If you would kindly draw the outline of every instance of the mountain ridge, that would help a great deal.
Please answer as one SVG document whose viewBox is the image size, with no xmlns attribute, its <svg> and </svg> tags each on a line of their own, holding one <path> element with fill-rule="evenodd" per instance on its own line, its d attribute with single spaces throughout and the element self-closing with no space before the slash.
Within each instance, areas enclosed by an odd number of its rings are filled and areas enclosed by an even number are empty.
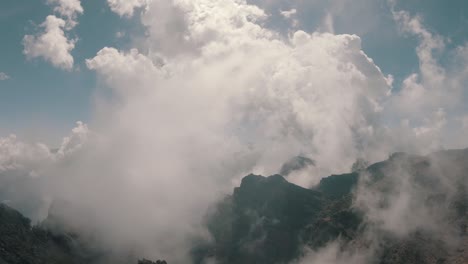
<svg viewBox="0 0 468 264">
<path fill-rule="evenodd" d="M 367 252 L 371 256 L 365 263 L 385 264 L 389 263 L 406 264 L 414 263 L 431 264 L 451 263 L 468 264 L 467 202 L 468 149 L 436 152 L 426 156 L 395 153 L 386 160 L 371 165 L 359 171 L 326 177 L 314 188 L 304 188 L 288 182 L 282 175 L 263 176 L 251 174 L 244 177 L 239 186 L 213 207 L 206 216 L 206 227 L 211 236 L 211 240 L 197 240 L 191 251 L 193 263 L 199 264 L 215 262 L 219 264 L 282 263 L 313 263 L 317 262 L 303 262 L 310 252 L 320 252 L 331 245 L 339 245 L 340 250 L 352 252 Z M 31 225 L 31 221 L 10 207 L 0 204 L 0 264 L 29 264 L 94 263 L 98 264 L 117 263 L 135 263 L 139 260 L 134 256 L 127 259 L 108 258 L 99 250 L 81 240 L 79 235 L 62 228 L 57 228 L 60 218 L 53 219 L 53 211 L 48 220 L 38 225 Z M 408 226 L 402 226 L 403 231 L 395 232 L 394 225 L 378 215 L 392 207 L 391 201 L 399 198 L 408 186 L 413 187 L 416 194 L 409 203 L 441 213 L 440 219 L 419 219 L 417 223 L 407 222 Z M 418 207 L 402 213 L 403 220 L 414 214 L 419 217 Z M 440 228 L 429 225 L 423 223 L 432 221 L 441 224 Z M 143 259 L 138 263 L 165 263 Z M 55 206 L 67 206 L 59 203 Z"/>
</svg>

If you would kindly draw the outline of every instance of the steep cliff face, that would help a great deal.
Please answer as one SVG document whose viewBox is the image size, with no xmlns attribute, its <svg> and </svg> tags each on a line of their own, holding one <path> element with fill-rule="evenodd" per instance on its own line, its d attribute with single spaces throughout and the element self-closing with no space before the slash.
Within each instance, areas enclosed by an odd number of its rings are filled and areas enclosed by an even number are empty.
<svg viewBox="0 0 468 264">
<path fill-rule="evenodd" d="M 234 190 L 234 194 L 220 203 L 207 224 L 216 242 L 209 250 L 223 263 L 263 263 L 286 262 L 298 254 L 298 247 L 302 243 L 300 234 L 307 224 L 317 219 L 324 204 L 322 195 L 317 191 L 306 189 L 289 183 L 280 175 L 266 177 L 255 175 L 248 175 L 242 181 L 241 186 Z"/>
<path fill-rule="evenodd" d="M 351 199 L 349 194 L 341 197 L 331 198 L 325 193 L 319 190 L 306 189 L 288 182 L 280 175 L 275 175 L 268 177 L 249 175 L 242 180 L 241 186 L 235 189 L 233 194 L 220 203 L 210 216 L 208 222 L 208 227 L 214 237 L 214 243 L 206 245 L 205 252 L 200 247 L 196 253 L 210 257 L 221 263 L 287 263 L 300 256 L 305 245 L 319 247 L 339 237 L 353 239 L 358 231 L 362 220 L 360 214 L 351 208 Z M 207 259 L 196 254 L 196 262 L 202 263 Z"/>
</svg>

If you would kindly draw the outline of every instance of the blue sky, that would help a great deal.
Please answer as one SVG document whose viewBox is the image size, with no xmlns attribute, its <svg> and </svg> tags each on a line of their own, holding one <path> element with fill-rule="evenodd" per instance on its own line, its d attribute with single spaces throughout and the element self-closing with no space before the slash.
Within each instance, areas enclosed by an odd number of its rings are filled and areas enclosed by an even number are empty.
<svg viewBox="0 0 468 264">
<path fill-rule="evenodd" d="M 92 117 L 94 97 L 98 87 L 102 85 L 97 80 L 94 73 L 86 68 L 85 59 L 94 57 L 99 50 L 106 46 L 127 49 L 133 44 L 127 35 L 141 35 L 143 31 L 137 22 L 137 18 L 121 18 L 110 10 L 105 0 L 82 0 L 84 14 L 78 17 L 78 25 L 68 33 L 78 39 L 75 49 L 71 53 L 75 60 L 74 70 L 68 71 L 59 69 L 40 58 L 27 59 L 23 53 L 22 39 L 25 35 L 34 33 L 40 23 L 52 12 L 45 0 L 36 1 L 24 0 L 3 0 L 0 4 L 0 36 L 2 36 L 0 50 L 0 72 L 6 73 L 10 78 L 0 82 L 0 135 L 17 134 L 31 140 L 39 139 L 50 143 L 69 131 L 77 120 L 87 121 Z M 418 70 L 418 60 L 415 52 L 416 38 L 399 33 L 389 8 L 385 1 L 374 1 L 372 5 L 349 4 L 345 5 L 345 10 L 339 10 L 334 15 L 334 25 L 335 33 L 357 33 L 362 39 L 363 49 L 385 73 L 395 75 L 396 88 L 406 76 Z M 468 2 L 464 0 L 439 1 L 435 0 L 410 0 L 398 2 L 397 7 L 421 16 L 427 28 L 450 39 L 449 46 L 456 46 L 468 41 Z M 293 5 L 288 1 L 266 1 L 253 1 L 272 13 L 293 8 L 298 10 L 299 28 L 311 32 L 319 28 L 325 14 L 330 11 L 329 6 L 322 1 L 297 2 Z M 272 15 L 268 27 L 285 29 L 285 22 L 277 15 Z M 127 37 L 120 38 L 116 37 L 117 32 L 126 32 Z M 441 60 L 450 54 L 440 54 Z"/>
<path fill-rule="evenodd" d="M 41 59 L 27 59 L 23 54 L 22 40 L 25 35 L 34 33 L 35 27 L 43 21 L 46 16 L 52 13 L 50 8 L 44 1 L 16 0 L 7 0 L 0 3 L 0 32 L 2 36 L 0 55 L 0 71 L 9 75 L 10 79 L 0 82 L 0 133 L 5 134 L 13 133 L 33 139 L 42 139 L 46 141 L 59 138 L 74 126 L 75 121 L 89 119 L 93 101 L 93 94 L 97 85 L 94 74 L 86 69 L 84 60 L 94 56 L 102 47 L 107 46 L 126 47 L 115 35 L 119 31 L 131 29 L 133 21 L 123 20 L 109 10 L 105 1 L 82 1 L 85 12 L 80 18 L 79 24 L 71 33 L 79 38 L 75 49 L 71 52 L 75 59 L 75 69 L 68 71 L 58 69 Z"/>
</svg>

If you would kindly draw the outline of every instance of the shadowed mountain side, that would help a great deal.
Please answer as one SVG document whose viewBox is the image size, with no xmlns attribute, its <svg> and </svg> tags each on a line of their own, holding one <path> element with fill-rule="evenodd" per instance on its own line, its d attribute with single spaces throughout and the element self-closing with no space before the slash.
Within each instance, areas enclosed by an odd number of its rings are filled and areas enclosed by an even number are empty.
<svg viewBox="0 0 468 264">
<path fill-rule="evenodd" d="M 213 237 L 213 241 L 195 246 L 193 253 L 196 264 L 215 259 L 219 263 L 287 263 L 303 256 L 305 247 L 318 250 L 333 241 L 341 241 L 343 248 L 358 250 L 372 250 L 375 263 L 467 263 L 466 251 L 467 231 L 467 200 L 468 150 L 451 150 L 438 152 L 427 156 L 421 156 L 398 153 L 391 155 L 388 160 L 374 164 L 363 170 L 343 175 L 334 175 L 324 178 L 315 189 L 305 189 L 288 182 L 280 175 L 266 177 L 255 175 L 246 176 L 239 187 L 235 189 L 232 196 L 228 196 L 213 209 L 207 219 L 207 226 Z M 416 225 L 414 230 L 409 227 L 401 227 L 409 230 L 404 235 L 396 234 L 371 218 L 356 200 L 362 192 L 369 191 L 375 195 L 375 199 L 383 199 L 374 210 L 386 210 L 388 199 L 394 199 L 393 194 L 398 193 L 401 182 L 407 183 L 418 192 L 421 207 L 427 208 L 443 214 L 442 222 L 446 224 L 446 229 L 434 231 L 426 228 L 424 224 Z M 449 193 L 452 186 L 455 193 Z M 423 223 L 428 219 L 418 219 Z"/>
<path fill-rule="evenodd" d="M 320 220 L 323 211 L 328 207 L 329 203 L 321 192 L 300 187 L 288 182 L 280 175 L 266 177 L 255 175 L 248 175 L 242 181 L 241 186 L 235 189 L 233 195 L 225 198 L 214 210 L 208 221 L 208 227 L 214 238 L 214 244 L 195 249 L 196 263 L 202 263 L 202 259 L 207 256 L 215 256 L 220 263 L 286 263 L 300 254 L 301 247 L 307 226 Z"/>
<path fill-rule="evenodd" d="M 84 255 L 80 255 L 77 243 L 73 238 L 66 235 L 57 235 L 40 228 L 31 226 L 30 221 L 15 210 L 5 205 L 0 204 L 0 263 L 17 264 L 38 264 L 42 263 L 47 264 L 82 264 L 89 263 Z"/>
<path fill-rule="evenodd" d="M 3 204 L 0 204 L 0 264 L 95 264 L 136 263 L 136 258 L 128 256 L 128 260 L 109 255 L 101 249 L 93 248 L 89 245 L 84 245 L 78 234 L 66 233 L 61 228 L 53 229 L 52 225 L 44 223 L 36 226 L 31 226 L 31 221 L 22 215 L 17 211 Z M 159 260 L 155 262 L 144 259 L 138 262 L 138 264 L 166 264 L 166 262 Z"/>
</svg>

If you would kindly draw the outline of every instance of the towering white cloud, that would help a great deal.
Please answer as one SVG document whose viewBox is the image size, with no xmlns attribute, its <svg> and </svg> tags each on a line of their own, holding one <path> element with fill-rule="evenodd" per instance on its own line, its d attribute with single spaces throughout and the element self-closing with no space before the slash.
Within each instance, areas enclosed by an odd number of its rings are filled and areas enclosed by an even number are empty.
<svg viewBox="0 0 468 264">
<path fill-rule="evenodd" d="M 101 237 L 114 242 L 138 243 L 140 249 L 150 257 L 167 256 L 173 263 L 184 263 L 186 255 L 179 253 L 189 249 L 190 236 L 201 232 L 197 226 L 202 221 L 204 209 L 222 193 L 229 190 L 239 178 L 251 172 L 267 174 L 277 173 L 282 163 L 299 154 L 315 160 L 317 165 L 311 169 L 307 177 L 290 178 L 296 182 L 308 186 L 324 175 L 348 170 L 357 157 L 377 159 L 387 156 L 389 149 L 381 144 L 386 132 L 379 119 L 389 91 L 388 81 L 371 59 L 362 52 L 360 37 L 353 35 L 314 34 L 298 31 L 286 39 L 261 25 L 266 16 L 263 10 L 244 1 L 198 1 L 154 1 L 148 4 L 141 15 L 141 21 L 147 29 L 147 39 L 141 42 L 149 51 L 144 53 L 135 49 L 127 51 L 108 47 L 103 49 L 93 58 L 87 60 L 87 65 L 110 87 L 116 101 L 107 102 L 96 119 L 93 131 L 105 138 L 93 144 L 98 150 L 91 156 L 69 166 L 86 169 L 72 174 L 73 186 L 59 179 L 61 195 L 92 208 L 103 220 L 96 224 L 106 230 Z M 87 189 L 92 195 L 79 199 L 80 193 L 74 190 Z M 103 219 L 109 216 L 119 220 L 111 224 Z M 100 192 L 110 181 L 113 189 Z M 127 193 L 132 195 L 123 196 L 116 193 Z M 147 241 L 155 241 L 157 248 Z M 113 199 L 113 204 L 104 203 Z"/>
<path fill-rule="evenodd" d="M 88 215 L 71 214 L 68 219 L 78 226 L 92 225 L 106 245 L 138 249 L 143 254 L 153 258 L 169 258 L 171 263 L 187 263 L 192 237 L 206 235 L 200 226 L 207 206 L 237 183 L 240 177 L 251 172 L 266 174 L 278 173 L 282 163 L 299 154 L 314 160 L 316 164 L 288 179 L 304 186 L 310 186 L 326 175 L 348 171 L 358 157 L 370 162 L 383 159 L 393 151 L 428 151 L 443 133 L 443 129 L 452 119 L 446 105 L 434 104 L 433 93 L 440 78 L 433 75 L 454 76 L 457 84 L 463 82 L 458 72 L 442 70 L 430 53 L 432 49 L 443 47 L 434 35 L 430 35 L 408 16 L 395 14 L 402 22 L 406 31 L 415 33 L 422 39 L 418 51 L 421 61 L 421 72 L 408 77 L 401 92 L 391 92 L 392 77 L 384 75 L 376 64 L 361 49 L 361 38 L 355 35 L 296 31 L 285 37 L 263 26 L 267 15 L 264 10 L 243 0 L 179 0 L 127 1 L 107 0 L 111 9 L 122 16 L 131 16 L 136 8 L 142 8 L 140 22 L 146 29 L 144 37 L 133 40 L 138 49 L 120 50 L 107 46 L 85 62 L 109 88 L 111 96 L 97 99 L 97 112 L 91 124 L 93 134 L 81 123 L 63 143 L 55 157 L 70 153 L 65 159 L 59 159 L 47 168 L 46 192 L 58 199 L 72 201 L 92 214 L 96 221 L 89 223 Z M 49 30 L 65 47 L 58 54 L 66 56 L 73 48 L 64 35 L 66 20 L 50 17 L 57 25 Z M 40 42 L 44 34 L 24 38 L 32 46 Z M 421 101 L 432 111 L 422 113 L 415 105 Z M 325 257 L 331 261 L 336 248 L 331 247 Z M 70 57 L 56 64 L 71 67 Z M 448 98 L 455 98 L 458 84 L 448 94 Z M 339 257 L 340 262 L 347 259 L 345 255 Z M 87 140 L 88 144 L 82 145 L 80 140 Z M 311 259 L 322 255 L 313 253 Z M 330 18 L 329 29 L 334 29 Z M 467 51 L 459 48 L 460 55 Z"/>
</svg>

